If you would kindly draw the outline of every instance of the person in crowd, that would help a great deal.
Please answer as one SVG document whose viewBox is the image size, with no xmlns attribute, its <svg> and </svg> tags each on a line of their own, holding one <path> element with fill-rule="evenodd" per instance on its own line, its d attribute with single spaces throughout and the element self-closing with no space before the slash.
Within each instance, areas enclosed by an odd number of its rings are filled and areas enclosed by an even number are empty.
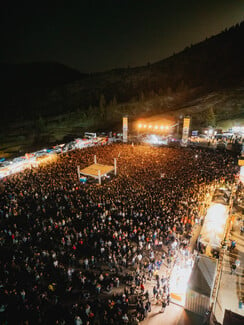
<svg viewBox="0 0 244 325">
<path fill-rule="evenodd" d="M 164 298 L 162 300 L 162 307 L 160 311 L 162 313 L 164 313 L 165 309 L 167 305 L 167 304 Z"/>
<path fill-rule="evenodd" d="M 235 240 L 231 240 L 230 249 L 230 251 L 234 250 L 236 246 L 236 241 Z"/>
<path fill-rule="evenodd" d="M 236 266 L 235 261 L 233 264 L 232 262 L 231 269 L 231 274 L 235 274 L 236 272 Z"/>
<path fill-rule="evenodd" d="M 104 147 L 93 147 L 61 154 L 55 163 L 45 165 L 12 175 L 3 180 L 4 190 L 0 195 L 0 291 L 1 321 L 10 324 L 76 324 L 120 324 L 141 321 L 150 310 L 148 303 L 144 305 L 141 296 L 145 293 L 146 278 L 152 279 L 154 285 L 153 296 L 162 295 L 163 290 L 167 290 L 167 283 L 160 281 L 159 272 L 164 261 L 171 267 L 175 258 L 175 250 L 187 247 L 194 223 L 199 213 L 200 205 L 205 199 L 206 193 L 210 193 L 212 184 L 220 181 L 230 184 L 237 172 L 233 157 L 226 152 L 210 152 L 199 149 L 165 148 L 156 148 L 139 145 L 112 144 Z M 114 157 L 118 157 L 118 175 L 109 179 L 99 186 L 95 183 L 81 184 L 77 177 L 77 166 L 85 167 L 93 161 L 94 153 L 100 163 L 111 164 Z M 132 299 L 136 299 L 137 316 L 130 315 L 130 307 Z M 118 292 L 122 284 L 127 286 L 126 292 Z M 194 159 L 197 150 L 199 159 Z"/>
</svg>

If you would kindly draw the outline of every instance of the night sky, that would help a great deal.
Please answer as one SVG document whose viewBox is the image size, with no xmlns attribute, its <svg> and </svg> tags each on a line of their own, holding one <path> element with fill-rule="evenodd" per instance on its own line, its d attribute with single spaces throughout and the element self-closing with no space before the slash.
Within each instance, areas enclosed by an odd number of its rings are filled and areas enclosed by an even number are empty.
<svg viewBox="0 0 244 325">
<path fill-rule="evenodd" d="M 244 0 L 196 0 L 192 1 L 182 0 L 110 0 L 48 1 L 34 0 L 30 1 L 20 0 L 16 1 L 6 0 L 1 2 L 0 17 L 1 39 L 0 62 L 8 62 L 12 63 L 36 61 L 56 61 L 78 69 L 83 72 L 93 72 L 122 67 L 143 65 L 148 63 L 158 61 L 182 50 L 187 46 L 198 42 L 244 20 Z"/>
</svg>

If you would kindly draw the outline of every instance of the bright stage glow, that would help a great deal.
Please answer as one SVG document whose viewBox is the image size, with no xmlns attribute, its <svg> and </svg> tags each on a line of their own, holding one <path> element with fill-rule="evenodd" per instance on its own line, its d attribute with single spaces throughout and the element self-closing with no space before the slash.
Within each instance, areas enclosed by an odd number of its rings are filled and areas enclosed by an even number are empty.
<svg viewBox="0 0 244 325">
<path fill-rule="evenodd" d="M 176 262 L 171 273 L 170 280 L 170 292 L 171 300 L 176 303 L 182 306 L 186 305 L 185 304 L 186 295 L 188 284 L 189 279 L 191 275 L 193 264 L 194 261 L 192 256 L 188 253 L 188 255 L 185 255 L 186 251 L 182 251 L 180 252 L 179 252 L 177 257 Z"/>
<path fill-rule="evenodd" d="M 171 131 L 171 129 L 177 124 L 170 124 L 170 122 L 165 122 L 167 125 L 164 124 L 164 121 L 160 120 L 156 121 L 147 121 L 149 122 L 143 120 L 139 120 L 135 123 L 134 127 L 138 130 L 143 131 L 141 130 L 146 131 L 146 129 L 152 131 L 150 130 L 154 130 L 158 132 L 161 131 L 167 132 Z"/>
<path fill-rule="evenodd" d="M 165 137 L 159 135 L 151 134 L 149 136 L 148 134 L 144 141 L 146 143 L 153 145 L 167 145 L 168 143 L 168 139 L 169 138 Z"/>
<path fill-rule="evenodd" d="M 148 137 L 149 143 L 154 144 L 158 144 L 159 142 L 159 140 L 157 136 L 155 135 L 151 135 Z"/>
</svg>

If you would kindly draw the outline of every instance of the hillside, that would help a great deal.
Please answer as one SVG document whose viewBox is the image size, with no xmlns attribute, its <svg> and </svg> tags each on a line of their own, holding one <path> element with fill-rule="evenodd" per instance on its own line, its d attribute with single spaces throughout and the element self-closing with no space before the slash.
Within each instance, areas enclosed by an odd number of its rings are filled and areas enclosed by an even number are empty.
<svg viewBox="0 0 244 325">
<path fill-rule="evenodd" d="M 1 129 L 5 134 L 14 127 L 23 127 L 26 123 L 39 130 L 35 137 L 39 136 L 43 125 L 50 127 L 50 120 L 55 121 L 57 127 L 67 124 L 66 118 L 77 115 L 81 126 L 92 128 L 111 127 L 118 124 L 123 114 L 128 114 L 132 120 L 141 116 L 147 116 L 159 114 L 178 115 L 189 111 L 194 117 L 195 124 L 204 126 L 203 115 L 197 117 L 198 113 L 211 107 L 216 115 L 217 121 L 237 116 L 242 117 L 244 108 L 243 88 L 244 84 L 244 21 L 242 23 L 204 41 L 186 48 L 185 50 L 166 59 L 146 66 L 123 69 L 118 69 L 95 74 L 84 74 L 60 64 L 52 63 L 36 63 L 20 65 L 1 64 L 1 73 L 0 77 L 1 89 Z"/>
<path fill-rule="evenodd" d="M 82 79 L 85 75 L 76 70 L 59 63 L 55 62 L 34 62 L 32 63 L 16 64 L 4 63 L 0 63 L 0 68 L 1 72 L 0 77 L 0 82 L 1 86 L 5 89 L 12 87 L 24 89 L 30 89 L 39 87 L 42 88 L 49 87 L 53 87 L 64 84 L 70 83 L 76 80 Z"/>
</svg>

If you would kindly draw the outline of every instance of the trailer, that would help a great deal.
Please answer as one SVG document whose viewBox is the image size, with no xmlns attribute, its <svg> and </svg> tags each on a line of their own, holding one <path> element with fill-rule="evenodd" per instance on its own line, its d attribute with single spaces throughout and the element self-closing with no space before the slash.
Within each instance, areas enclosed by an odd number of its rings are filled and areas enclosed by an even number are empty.
<svg viewBox="0 0 244 325">
<path fill-rule="evenodd" d="M 196 257 L 192 272 L 189 280 L 187 289 L 186 293 L 185 308 L 190 311 L 203 316 L 209 311 L 212 303 L 212 295 L 216 277 L 218 260 L 202 255 L 198 255 L 200 256 Z"/>
</svg>

